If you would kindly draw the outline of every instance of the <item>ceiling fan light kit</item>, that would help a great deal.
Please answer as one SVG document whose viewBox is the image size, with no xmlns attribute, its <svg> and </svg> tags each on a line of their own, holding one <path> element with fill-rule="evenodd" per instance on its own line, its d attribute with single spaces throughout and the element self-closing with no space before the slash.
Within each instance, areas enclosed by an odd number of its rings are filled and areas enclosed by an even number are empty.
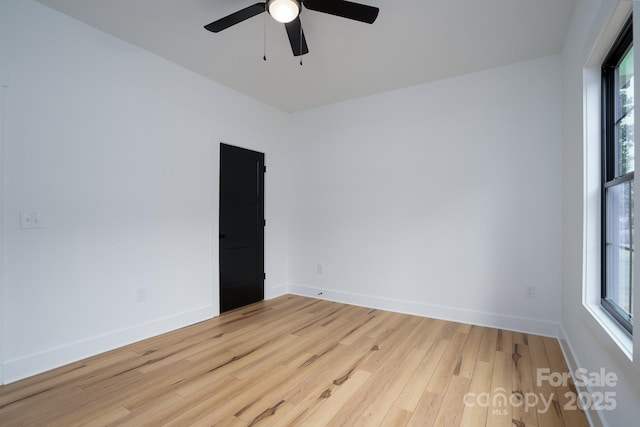
<svg viewBox="0 0 640 427">
<path fill-rule="evenodd" d="M 309 52 L 299 16 L 302 5 L 307 9 L 361 22 L 372 24 L 378 16 L 379 8 L 343 0 L 266 0 L 268 2 L 256 3 L 222 18 L 203 27 L 212 32 L 217 33 L 221 31 L 266 11 L 277 21 L 284 24 L 294 56 L 300 56 Z"/>
<path fill-rule="evenodd" d="M 300 3 L 296 0 L 269 0 L 267 3 L 267 9 L 270 15 L 277 21 L 281 23 L 288 23 L 292 21 L 298 17 L 300 10 Z"/>
</svg>

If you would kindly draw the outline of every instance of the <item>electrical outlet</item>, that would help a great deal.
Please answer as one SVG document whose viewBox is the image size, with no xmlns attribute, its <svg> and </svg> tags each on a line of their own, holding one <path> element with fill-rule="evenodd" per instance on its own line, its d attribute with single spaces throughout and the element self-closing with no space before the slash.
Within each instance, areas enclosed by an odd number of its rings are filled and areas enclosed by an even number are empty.
<svg viewBox="0 0 640 427">
<path fill-rule="evenodd" d="M 323 265 L 321 264 L 317 264 L 317 274 L 323 274 Z"/>
<path fill-rule="evenodd" d="M 147 297 L 147 289 L 145 288 L 138 288 L 136 291 L 136 298 L 137 302 L 142 302 L 146 301 Z"/>
<path fill-rule="evenodd" d="M 527 286 L 525 289 L 525 297 L 528 298 L 536 298 L 536 290 L 535 286 Z"/>
</svg>

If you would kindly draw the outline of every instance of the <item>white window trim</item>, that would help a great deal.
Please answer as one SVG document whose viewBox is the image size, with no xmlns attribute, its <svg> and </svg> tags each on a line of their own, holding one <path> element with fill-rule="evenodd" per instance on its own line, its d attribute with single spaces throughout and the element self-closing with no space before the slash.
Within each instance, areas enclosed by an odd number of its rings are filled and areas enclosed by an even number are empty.
<svg viewBox="0 0 640 427">
<path fill-rule="evenodd" d="M 585 237 L 583 243 L 583 306 L 587 312 L 586 320 L 597 330 L 604 330 L 608 338 L 613 341 L 628 359 L 632 361 L 633 349 L 632 337 L 602 308 L 600 300 L 601 278 L 600 230 L 601 226 L 601 120 L 601 73 L 599 65 L 597 68 L 586 68 L 583 73 L 584 89 L 583 108 L 584 122 L 584 204 L 583 233 Z"/>
<path fill-rule="evenodd" d="M 584 185 L 583 210 L 583 288 L 582 296 L 583 317 L 601 342 L 609 347 L 613 343 L 618 350 L 617 355 L 634 362 L 634 338 L 601 306 L 601 184 L 601 65 L 610 48 L 631 12 L 631 4 L 622 2 L 600 34 L 583 72 L 583 151 L 583 181 Z M 634 274 L 635 278 L 634 291 L 638 296 L 638 264 L 634 261 Z M 635 361 L 634 365 L 640 370 L 640 361 Z M 638 218 L 638 206 L 636 206 L 636 218 Z M 640 162 L 636 159 L 636 170 Z"/>
</svg>

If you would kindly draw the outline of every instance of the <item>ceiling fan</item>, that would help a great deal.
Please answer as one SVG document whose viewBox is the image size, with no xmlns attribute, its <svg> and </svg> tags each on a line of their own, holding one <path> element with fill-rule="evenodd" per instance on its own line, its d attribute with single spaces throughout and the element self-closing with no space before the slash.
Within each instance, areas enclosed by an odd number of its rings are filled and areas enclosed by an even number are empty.
<svg viewBox="0 0 640 427">
<path fill-rule="evenodd" d="M 256 3 L 211 23 L 205 26 L 207 30 L 217 33 L 263 12 L 268 12 L 276 21 L 284 23 L 294 56 L 303 55 L 309 53 L 299 16 L 302 4 L 308 9 L 362 22 L 372 24 L 378 16 L 379 8 L 343 0 L 267 0 L 266 2 Z"/>
</svg>

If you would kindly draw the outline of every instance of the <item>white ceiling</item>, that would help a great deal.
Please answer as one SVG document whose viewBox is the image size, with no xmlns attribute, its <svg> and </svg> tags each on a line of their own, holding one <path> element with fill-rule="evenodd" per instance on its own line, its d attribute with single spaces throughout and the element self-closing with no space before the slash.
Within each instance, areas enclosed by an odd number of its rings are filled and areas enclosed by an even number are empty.
<svg viewBox="0 0 640 427">
<path fill-rule="evenodd" d="M 361 96 L 560 53 L 576 0 L 407 0 L 387 2 L 380 0 L 357 0 L 362 3 L 381 8 L 378 20 L 371 25 L 304 9 L 301 18 L 310 53 L 302 57 L 303 66 L 293 57 L 284 27 L 264 13 L 216 34 L 203 29 L 204 25 L 252 4 L 258 0 L 36 0 L 95 27 L 164 57 L 193 71 L 284 111 L 291 112 Z M 267 61 L 262 61 L 266 22 Z"/>
</svg>

